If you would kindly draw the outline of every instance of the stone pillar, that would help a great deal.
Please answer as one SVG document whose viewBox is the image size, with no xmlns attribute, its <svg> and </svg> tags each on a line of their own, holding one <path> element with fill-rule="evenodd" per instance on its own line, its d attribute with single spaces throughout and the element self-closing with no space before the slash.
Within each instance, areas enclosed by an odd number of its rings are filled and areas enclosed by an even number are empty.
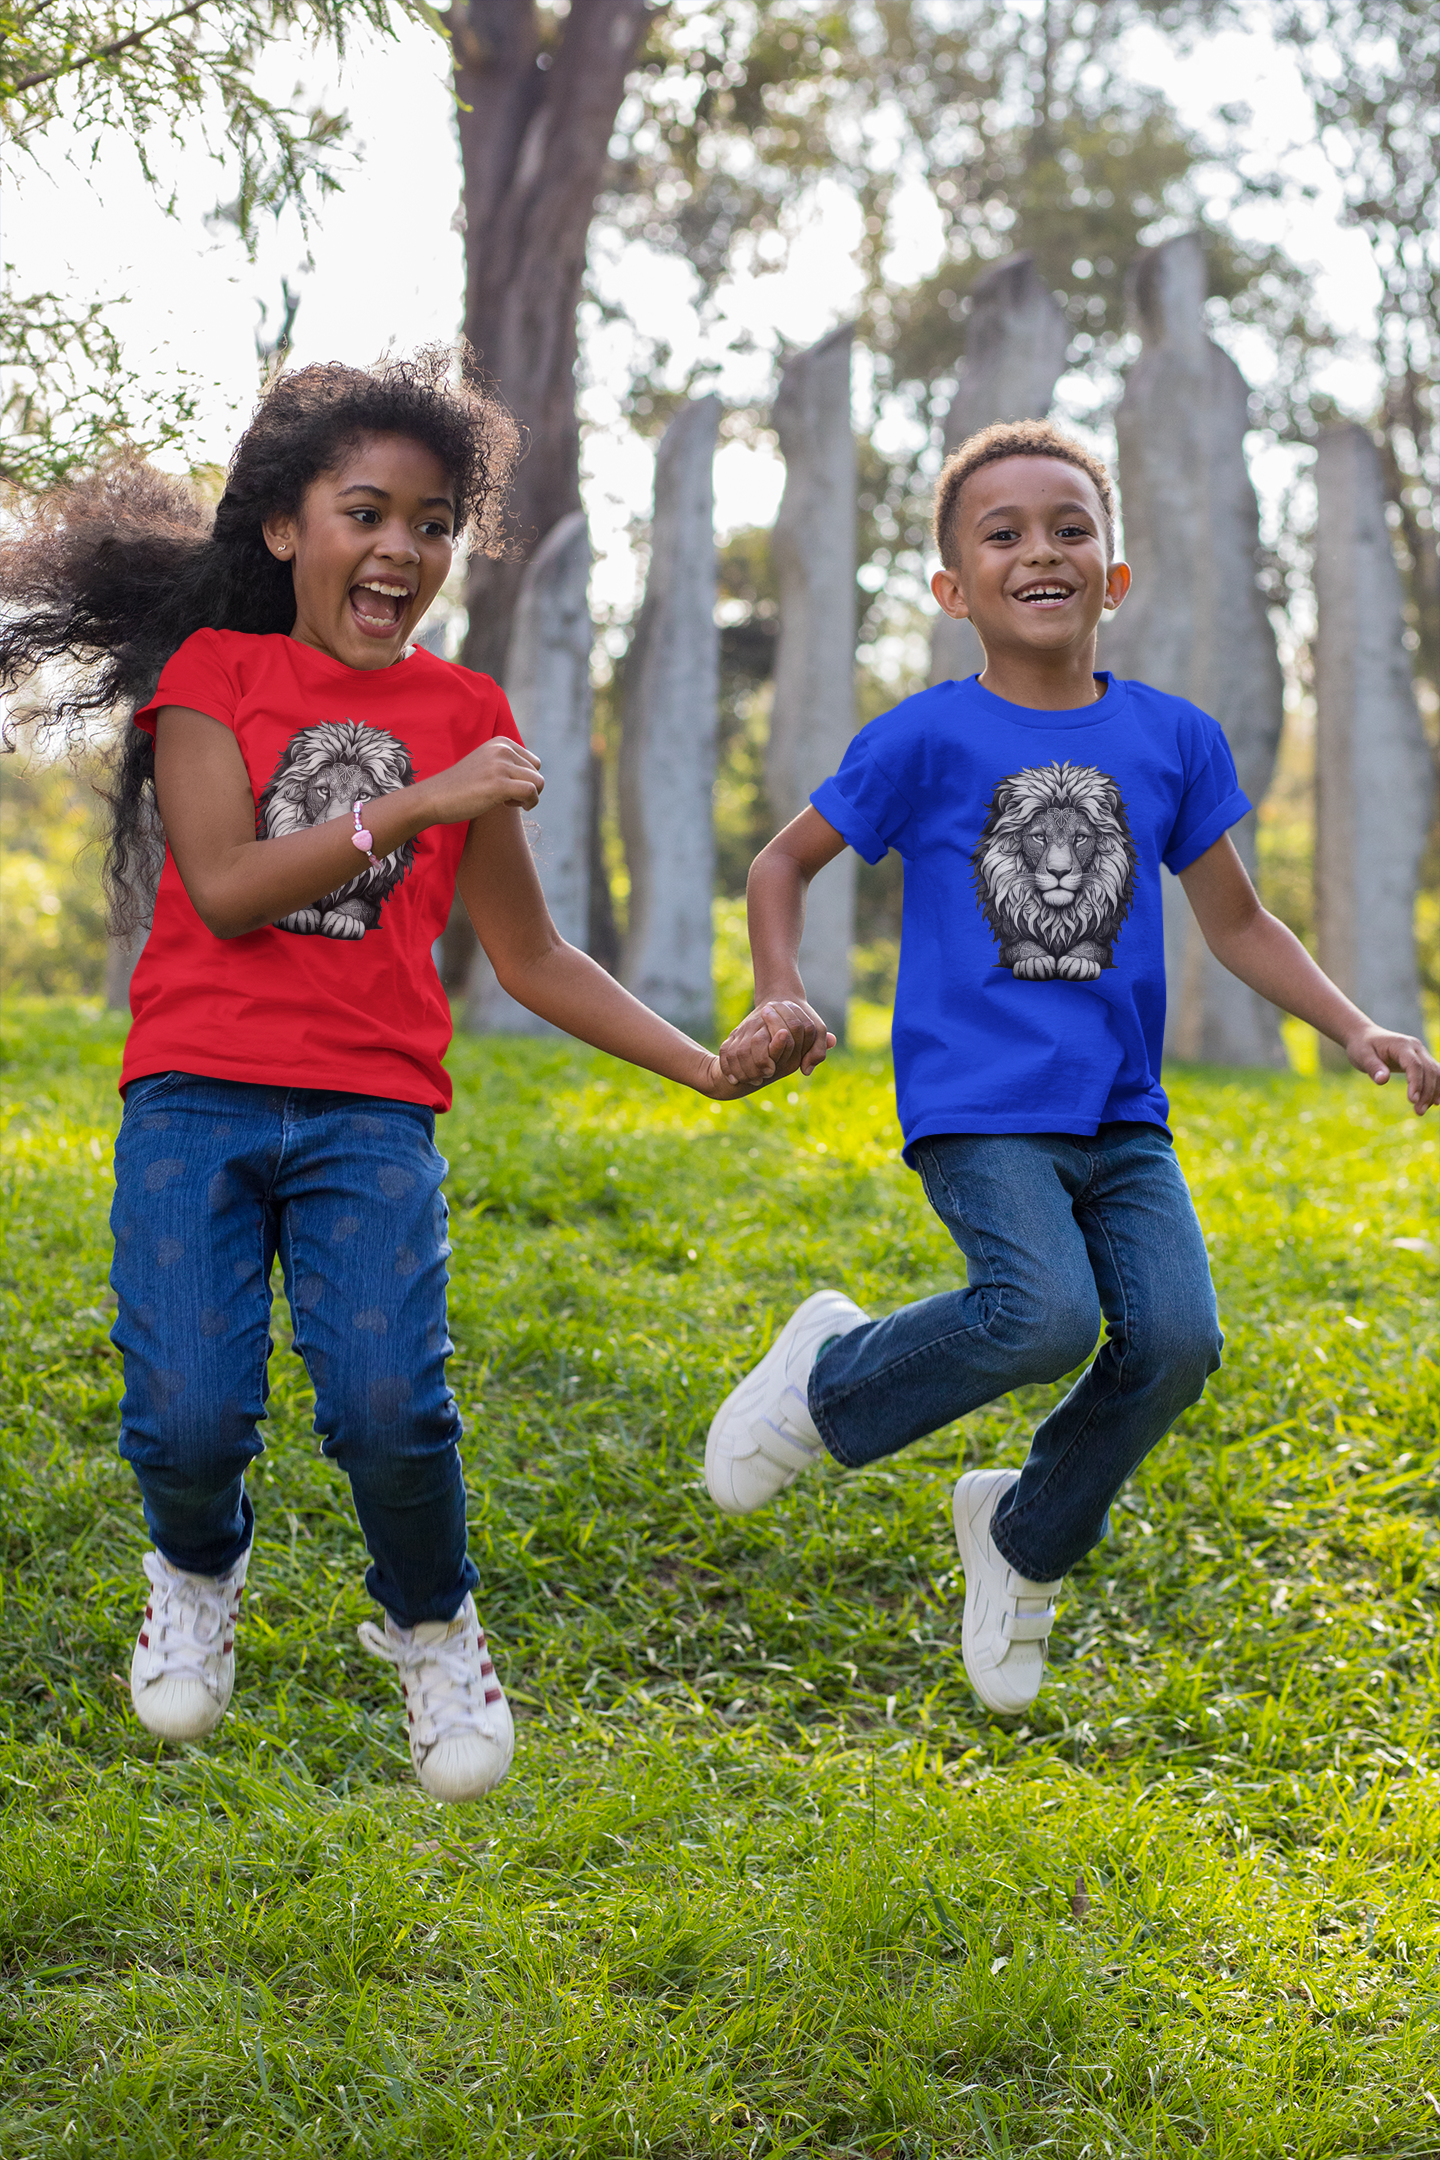
<svg viewBox="0 0 1440 2160">
<path fill-rule="evenodd" d="M 1316 912 L 1320 964 L 1371 1018 L 1398 1031 L 1423 1033 L 1414 928 L 1416 894 L 1432 799 L 1433 774 L 1421 727 L 1405 648 L 1402 592 L 1385 512 L 1382 469 L 1374 441 L 1361 425 L 1330 426 L 1320 434 L 1316 467 L 1318 518 L 1315 572 L 1318 624 L 1315 652 L 1317 701 Z M 1344 1053 L 1324 1043 L 1327 1061 L 1346 1066 Z"/>
<path fill-rule="evenodd" d="M 944 452 L 948 456 L 970 435 L 995 422 L 1043 418 L 1049 414 L 1056 384 L 1063 370 L 1071 332 L 1062 309 L 1036 269 L 1031 254 L 1014 255 L 983 273 L 971 288 L 971 310 L 966 327 L 964 360 L 944 428 Z M 930 682 L 968 677 L 984 667 L 984 653 L 972 624 L 940 614 L 932 625 Z"/>
<path fill-rule="evenodd" d="M 104 992 L 106 1008 L 116 1011 L 128 1011 L 130 1003 L 130 985 L 133 974 L 149 934 L 149 924 L 147 923 L 124 938 L 107 937 L 104 977 Z"/>
<path fill-rule="evenodd" d="M 589 670 L 592 633 L 587 597 L 591 553 L 584 513 L 573 512 L 556 522 L 524 570 L 506 661 L 507 693 L 523 740 L 540 756 L 546 785 L 537 809 L 525 822 L 533 836 L 537 868 L 552 918 L 564 939 L 585 950 L 589 907 L 589 834 L 591 781 L 591 694 Z M 545 1035 L 555 1031 L 502 990 L 482 948 L 477 947 L 467 986 L 466 1026 L 480 1032 Z"/>
<path fill-rule="evenodd" d="M 719 674 L 712 472 L 721 407 L 716 397 L 690 402 L 669 425 L 658 450 L 650 564 L 643 602 L 625 662 L 619 779 L 621 824 L 631 881 L 621 979 L 638 998 L 678 1027 L 703 1038 L 713 1025 L 712 908 L 714 873 L 713 807 Z"/>
<path fill-rule="evenodd" d="M 108 1010 L 129 1011 L 132 976 L 148 939 L 166 855 L 166 842 L 153 797 L 147 793 L 142 809 L 130 865 L 130 883 L 140 896 L 140 922 L 124 936 L 107 935 L 103 993 Z"/>
<path fill-rule="evenodd" d="M 1206 260 L 1199 235 L 1187 233 L 1143 253 L 1135 265 L 1132 287 L 1143 337 L 1143 353 L 1129 373 L 1116 421 L 1126 554 L 1134 572 L 1134 588 L 1119 612 L 1102 623 L 1098 660 L 1106 668 L 1192 700 L 1221 723 L 1234 755 L 1241 785 L 1257 808 L 1270 786 L 1283 718 L 1283 685 L 1274 636 L 1259 583 L 1259 510 L 1244 458 L 1249 392 L 1238 368 L 1205 334 Z M 1168 1001 L 1165 1047 L 1167 1055 L 1234 1066 L 1284 1064 L 1276 1011 L 1213 960 L 1176 879 L 1163 878 Z M 1253 877 L 1257 860 L 1253 814 L 1230 835 Z"/>
<path fill-rule="evenodd" d="M 766 768 L 767 791 L 777 824 L 786 824 L 806 806 L 811 790 L 836 769 L 856 729 L 855 692 L 857 474 L 850 401 L 852 326 L 847 324 L 789 360 L 783 370 L 772 416 L 786 464 L 786 482 L 772 541 L 780 598 L 775 680 Z M 854 913 L 855 856 L 848 848 L 811 886 L 799 961 L 808 997 L 839 1039 L 844 1040 Z"/>
</svg>

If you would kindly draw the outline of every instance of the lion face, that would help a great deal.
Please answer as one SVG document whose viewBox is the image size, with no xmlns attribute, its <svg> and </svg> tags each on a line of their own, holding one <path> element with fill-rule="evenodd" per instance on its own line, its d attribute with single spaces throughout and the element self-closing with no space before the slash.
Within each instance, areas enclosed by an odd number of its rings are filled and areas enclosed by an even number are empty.
<svg viewBox="0 0 1440 2160">
<path fill-rule="evenodd" d="M 1094 768 L 1057 763 L 1012 775 L 997 786 L 973 861 L 979 903 L 1000 947 L 1000 962 L 1025 979 L 1091 979 L 1112 964 L 1112 944 L 1131 906 L 1136 857 L 1122 801 L 1114 781 Z"/>
<path fill-rule="evenodd" d="M 287 745 L 261 797 L 257 815 L 257 836 L 272 838 L 349 816 L 355 803 L 405 787 L 414 777 L 406 745 L 387 731 L 348 721 L 318 723 L 297 733 Z M 320 934 L 355 942 L 379 924 L 382 903 L 407 875 L 416 849 L 411 840 L 385 857 L 378 867 L 368 864 L 351 880 L 316 902 L 281 919 L 276 926 L 298 934 Z"/>
</svg>

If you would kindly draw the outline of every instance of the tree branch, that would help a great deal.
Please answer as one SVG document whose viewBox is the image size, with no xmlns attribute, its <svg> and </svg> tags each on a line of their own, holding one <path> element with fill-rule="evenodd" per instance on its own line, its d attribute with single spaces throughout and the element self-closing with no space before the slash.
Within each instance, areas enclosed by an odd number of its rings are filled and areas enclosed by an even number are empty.
<svg viewBox="0 0 1440 2160">
<path fill-rule="evenodd" d="M 141 44 L 152 35 L 178 21 L 196 16 L 211 0 L 192 0 L 190 4 L 123 37 L 57 66 L 30 72 L 11 84 L 0 86 L 0 92 L 7 96 L 15 96 L 40 85 L 66 77 L 87 67 L 115 57 Z"/>
</svg>

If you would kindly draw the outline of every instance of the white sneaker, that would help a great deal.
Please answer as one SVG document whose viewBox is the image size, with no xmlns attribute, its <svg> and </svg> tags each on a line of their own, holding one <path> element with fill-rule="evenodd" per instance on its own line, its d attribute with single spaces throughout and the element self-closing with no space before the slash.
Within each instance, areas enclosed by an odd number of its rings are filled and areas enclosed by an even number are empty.
<svg viewBox="0 0 1440 2160">
<path fill-rule="evenodd" d="M 780 1492 L 823 1453 L 823 1443 L 808 1409 L 806 1386 L 820 1349 L 829 1340 L 865 1324 L 869 1316 L 845 1295 L 827 1289 L 808 1298 L 785 1323 L 767 1354 L 724 1400 L 710 1427 L 705 1454 L 706 1485 L 717 1507 L 728 1514 L 753 1513 Z"/>
<path fill-rule="evenodd" d="M 1035 1700 L 1043 1678 L 1047 1644 L 1055 1619 L 1055 1598 L 1063 1579 L 1036 1583 L 1020 1576 L 996 1549 L 990 1527 L 998 1501 L 1018 1482 L 1019 1473 L 1008 1469 L 966 1472 L 955 1486 L 953 1509 L 957 1543 L 965 1575 L 966 1593 L 962 1625 L 962 1655 L 971 1686 L 989 1708 L 1001 1714 L 1019 1714 Z"/>
<path fill-rule="evenodd" d="M 427 1622 L 402 1630 L 387 1613 L 384 1631 L 370 1621 L 357 1629 L 362 1645 L 397 1668 L 406 1702 L 412 1760 L 421 1785 L 441 1800 L 461 1801 L 481 1796 L 500 1786 L 513 1760 L 515 1739 L 512 1716 L 481 1630 L 472 1597 L 468 1595 L 452 1621 Z"/>
<path fill-rule="evenodd" d="M 205 1737 L 219 1725 L 232 1697 L 235 1669 L 233 1643 L 249 1558 L 249 1549 L 226 1575 L 218 1578 L 187 1573 L 171 1565 L 158 1551 L 145 1554 L 143 1564 L 151 1589 L 131 1663 L 130 1688 L 135 1711 L 146 1729 L 171 1741 L 192 1741 Z"/>
</svg>

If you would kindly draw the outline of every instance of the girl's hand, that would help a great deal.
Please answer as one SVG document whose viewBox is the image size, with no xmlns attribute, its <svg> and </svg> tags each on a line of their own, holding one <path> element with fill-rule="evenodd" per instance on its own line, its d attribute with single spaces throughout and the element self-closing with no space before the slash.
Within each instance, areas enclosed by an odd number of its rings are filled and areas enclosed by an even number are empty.
<svg viewBox="0 0 1440 2160">
<path fill-rule="evenodd" d="M 1343 1046 L 1350 1062 L 1380 1085 L 1387 1083 L 1392 1070 L 1401 1071 L 1406 1075 L 1408 1099 L 1417 1116 L 1421 1116 L 1440 1099 L 1440 1066 L 1422 1042 L 1411 1036 L 1397 1033 L 1368 1022 L 1346 1039 Z"/>
<path fill-rule="evenodd" d="M 775 999 L 760 1005 L 738 1025 L 721 1047 L 718 1059 L 723 1076 L 734 1087 L 754 1088 L 798 1071 L 808 1078 L 837 1040 L 814 1009 L 803 999 Z"/>
<path fill-rule="evenodd" d="M 506 736 L 497 735 L 445 770 L 420 783 L 416 793 L 424 798 L 428 822 L 445 823 L 469 822 L 500 806 L 511 807 L 526 811 L 535 809 L 545 784 L 537 754 Z"/>
</svg>

